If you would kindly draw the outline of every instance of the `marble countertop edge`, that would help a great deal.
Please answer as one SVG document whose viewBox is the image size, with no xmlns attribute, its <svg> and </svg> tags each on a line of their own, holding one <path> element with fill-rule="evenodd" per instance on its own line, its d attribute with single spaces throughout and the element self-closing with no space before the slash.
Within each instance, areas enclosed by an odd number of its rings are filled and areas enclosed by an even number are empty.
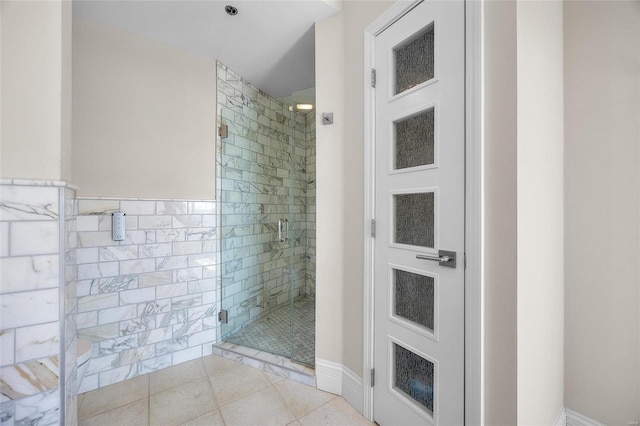
<svg viewBox="0 0 640 426">
<path fill-rule="evenodd" d="M 66 181 L 48 180 L 22 179 L 16 179 L 0 178 L 0 185 L 32 186 L 64 187 L 74 190 L 78 190 L 78 187 Z"/>
</svg>

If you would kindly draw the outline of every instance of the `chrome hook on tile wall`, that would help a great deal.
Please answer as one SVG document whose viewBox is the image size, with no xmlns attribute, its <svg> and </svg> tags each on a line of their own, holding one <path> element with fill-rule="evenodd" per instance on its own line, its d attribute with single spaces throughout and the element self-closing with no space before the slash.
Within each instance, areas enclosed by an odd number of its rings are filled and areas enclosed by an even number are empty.
<svg viewBox="0 0 640 426">
<path fill-rule="evenodd" d="M 279 242 L 287 242 L 289 239 L 289 222 L 287 218 L 280 218 L 278 222 L 278 238 Z M 284 229 L 284 234 L 283 232 Z"/>
</svg>

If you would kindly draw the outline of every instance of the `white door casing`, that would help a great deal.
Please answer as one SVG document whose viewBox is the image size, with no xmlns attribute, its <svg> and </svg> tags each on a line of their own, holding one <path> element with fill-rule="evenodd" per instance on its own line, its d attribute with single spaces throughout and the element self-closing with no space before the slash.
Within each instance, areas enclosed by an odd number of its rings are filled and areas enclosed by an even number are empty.
<svg viewBox="0 0 640 426">
<path fill-rule="evenodd" d="M 435 1 L 425 0 L 375 38 L 375 66 L 377 77 L 375 93 L 375 201 L 376 237 L 373 242 L 374 364 L 376 375 L 373 393 L 373 419 L 383 425 L 402 424 L 462 424 L 464 420 L 464 316 L 465 132 L 464 2 L 458 1 Z M 433 72 L 412 86 L 412 74 L 407 81 L 408 89 L 396 88 L 396 77 L 402 81 L 408 73 L 396 71 L 395 56 L 405 54 L 402 63 L 421 63 L 411 42 L 433 49 Z M 439 262 L 417 259 L 416 255 L 438 256 L 438 250 L 454 251 L 457 256 L 456 268 L 443 267 Z M 431 140 L 429 150 L 422 145 L 425 138 Z M 401 145 L 397 138 L 408 141 Z M 396 144 L 405 148 L 396 150 Z"/>
</svg>

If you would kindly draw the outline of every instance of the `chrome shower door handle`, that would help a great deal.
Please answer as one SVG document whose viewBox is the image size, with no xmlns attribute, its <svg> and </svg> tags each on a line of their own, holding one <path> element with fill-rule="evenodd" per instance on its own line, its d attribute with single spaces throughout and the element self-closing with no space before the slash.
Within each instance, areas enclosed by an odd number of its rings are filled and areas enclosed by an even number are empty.
<svg viewBox="0 0 640 426">
<path fill-rule="evenodd" d="M 285 228 L 285 236 L 284 240 L 285 242 L 289 240 L 289 222 L 287 218 L 284 218 Z"/>
<path fill-rule="evenodd" d="M 415 258 L 422 260 L 426 260 L 435 261 L 439 262 L 440 266 L 454 268 L 456 268 L 456 252 L 441 250 L 440 249 L 437 256 L 425 255 L 418 254 Z"/>
<path fill-rule="evenodd" d="M 278 241 L 281 242 L 287 242 L 289 238 L 289 223 L 287 218 L 280 218 L 278 222 Z M 284 229 L 285 233 L 286 236 L 283 236 L 283 228 L 285 228 L 286 226 L 286 229 Z"/>
</svg>

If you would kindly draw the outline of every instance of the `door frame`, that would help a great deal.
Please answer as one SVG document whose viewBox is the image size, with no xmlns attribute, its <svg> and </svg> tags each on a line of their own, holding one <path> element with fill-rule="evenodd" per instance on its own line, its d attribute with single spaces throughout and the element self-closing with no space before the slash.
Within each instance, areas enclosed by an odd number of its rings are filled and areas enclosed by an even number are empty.
<svg viewBox="0 0 640 426">
<path fill-rule="evenodd" d="M 464 396 L 465 425 L 481 425 L 484 419 L 483 370 L 483 347 L 484 333 L 482 261 L 483 238 L 482 225 L 483 210 L 482 199 L 483 166 L 482 155 L 484 145 L 482 123 L 482 102 L 483 98 L 482 83 L 482 27 L 483 5 L 482 0 L 465 0 L 465 256 L 461 266 L 465 265 L 465 373 Z M 364 221 L 364 235 L 363 372 L 363 415 L 373 422 L 373 395 L 370 372 L 373 367 L 374 347 L 374 315 L 373 306 L 374 249 L 371 234 L 371 222 L 374 218 L 375 204 L 375 144 L 375 91 L 371 86 L 371 71 L 375 62 L 375 37 L 423 1 L 431 0 L 412 0 L 397 2 L 365 29 L 364 38 L 364 170 L 365 174 L 364 187 L 365 216 Z"/>
</svg>

